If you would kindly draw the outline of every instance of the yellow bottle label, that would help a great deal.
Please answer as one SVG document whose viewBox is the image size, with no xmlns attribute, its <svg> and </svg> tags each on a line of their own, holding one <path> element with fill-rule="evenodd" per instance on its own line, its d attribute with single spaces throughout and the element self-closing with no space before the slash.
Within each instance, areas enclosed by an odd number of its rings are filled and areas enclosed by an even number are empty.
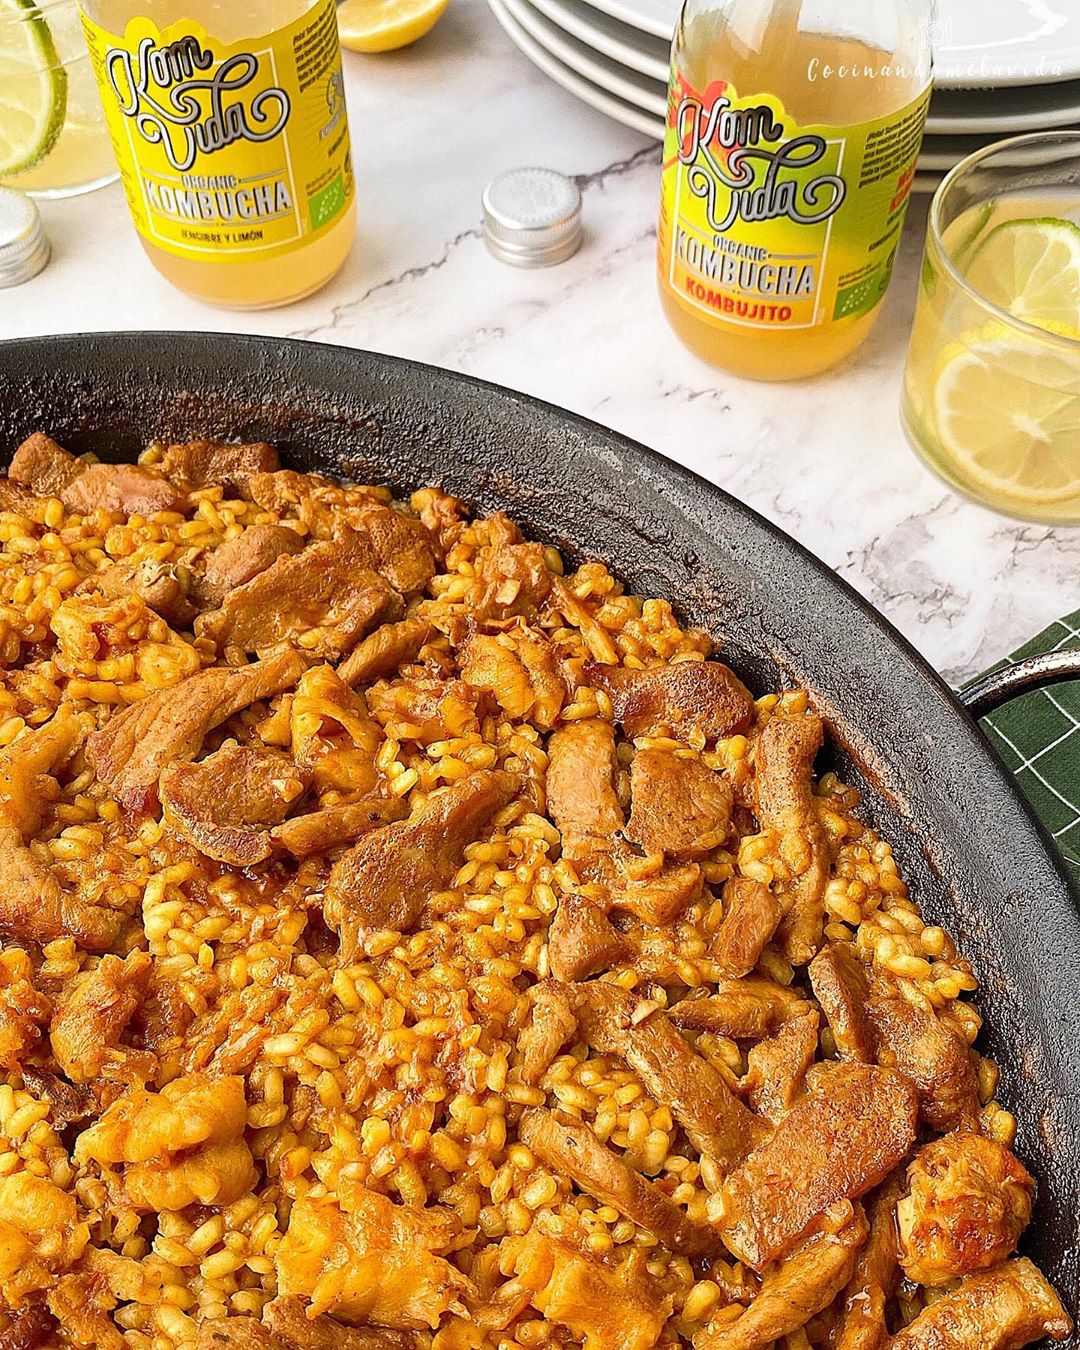
<svg viewBox="0 0 1080 1350">
<path fill-rule="evenodd" d="M 180 257 L 215 262 L 271 258 L 289 252 L 330 226 L 346 208 L 354 191 L 335 0 L 322 0 L 297 21 L 272 33 L 227 45 L 219 43 L 189 19 L 160 31 L 148 18 L 131 19 L 123 35 L 110 34 L 84 16 L 83 22 L 123 183 L 136 227 L 147 242 Z"/>
<path fill-rule="evenodd" d="M 661 265 L 669 289 L 684 303 L 719 322 L 763 330 L 810 329 L 872 310 L 886 293 L 909 199 L 930 98 L 930 89 L 904 109 L 880 120 L 849 127 L 799 126 L 776 97 L 766 94 L 741 99 L 733 87 L 719 80 L 699 94 L 676 74 L 672 79 L 664 150 L 663 187 L 667 240 Z"/>
</svg>

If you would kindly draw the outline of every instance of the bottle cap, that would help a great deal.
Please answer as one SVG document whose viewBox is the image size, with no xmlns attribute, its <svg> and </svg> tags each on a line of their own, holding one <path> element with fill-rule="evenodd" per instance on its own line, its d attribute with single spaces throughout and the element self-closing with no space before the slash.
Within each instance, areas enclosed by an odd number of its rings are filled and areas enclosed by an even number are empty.
<svg viewBox="0 0 1080 1350">
<path fill-rule="evenodd" d="M 532 167 L 511 170 L 498 175 L 483 193 L 484 237 L 490 251 L 503 262 L 525 267 L 546 266 L 562 262 L 576 252 L 582 242 L 581 197 L 578 187 L 572 179 L 553 170 Z"/>
<path fill-rule="evenodd" d="M 0 288 L 16 286 L 32 278 L 46 266 L 50 257 L 50 246 L 36 205 L 30 197 L 14 190 L 0 187 Z"/>
</svg>

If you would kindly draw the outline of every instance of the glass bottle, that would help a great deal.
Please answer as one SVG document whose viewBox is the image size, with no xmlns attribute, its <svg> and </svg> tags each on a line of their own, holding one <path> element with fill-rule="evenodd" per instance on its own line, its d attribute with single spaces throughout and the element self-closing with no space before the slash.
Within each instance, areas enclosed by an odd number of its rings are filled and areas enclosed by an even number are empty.
<svg viewBox="0 0 1080 1350">
<path fill-rule="evenodd" d="M 354 187 L 335 0 L 81 0 L 84 25 L 128 202 L 143 246 L 156 268 L 180 289 L 209 303 L 240 309 L 265 308 L 294 301 L 320 288 L 339 270 L 350 250 L 355 230 Z"/>
<path fill-rule="evenodd" d="M 673 44 L 659 233 L 659 286 L 664 312 L 680 339 L 707 362 L 745 376 L 767 380 L 799 379 L 829 369 L 853 352 L 869 335 L 888 287 L 915 174 L 932 84 L 932 0 L 685 0 Z"/>
</svg>

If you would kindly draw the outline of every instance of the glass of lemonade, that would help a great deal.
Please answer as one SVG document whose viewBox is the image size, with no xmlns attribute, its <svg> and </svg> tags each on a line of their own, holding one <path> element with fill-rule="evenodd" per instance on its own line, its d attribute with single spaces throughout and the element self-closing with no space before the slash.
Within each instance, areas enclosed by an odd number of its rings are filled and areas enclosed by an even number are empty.
<svg viewBox="0 0 1080 1350">
<path fill-rule="evenodd" d="M 75 0 L 0 0 L 0 184 L 43 197 L 69 196 L 97 188 L 117 177 L 117 169 Z"/>
<path fill-rule="evenodd" d="M 954 487 L 982 503 L 1019 518 L 1058 523 L 1080 522 L 1080 131 L 1021 136 L 981 150 L 953 170 L 940 187 L 931 206 L 925 258 L 903 392 L 902 416 L 909 439 L 931 468 Z"/>
</svg>

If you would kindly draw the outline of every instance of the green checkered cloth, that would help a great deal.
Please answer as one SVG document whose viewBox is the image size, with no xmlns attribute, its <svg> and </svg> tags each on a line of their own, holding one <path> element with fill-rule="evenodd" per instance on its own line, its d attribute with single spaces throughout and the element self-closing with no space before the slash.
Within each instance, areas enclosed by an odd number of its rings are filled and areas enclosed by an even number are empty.
<svg viewBox="0 0 1080 1350">
<path fill-rule="evenodd" d="M 1080 682 L 1072 682 L 1023 695 L 980 722 L 996 749 L 1016 777 L 1035 810 L 1061 850 L 1073 879 L 1080 885 Z M 1080 646 L 1080 610 L 1054 623 L 1010 656 L 1009 662 L 1049 651 Z"/>
</svg>

